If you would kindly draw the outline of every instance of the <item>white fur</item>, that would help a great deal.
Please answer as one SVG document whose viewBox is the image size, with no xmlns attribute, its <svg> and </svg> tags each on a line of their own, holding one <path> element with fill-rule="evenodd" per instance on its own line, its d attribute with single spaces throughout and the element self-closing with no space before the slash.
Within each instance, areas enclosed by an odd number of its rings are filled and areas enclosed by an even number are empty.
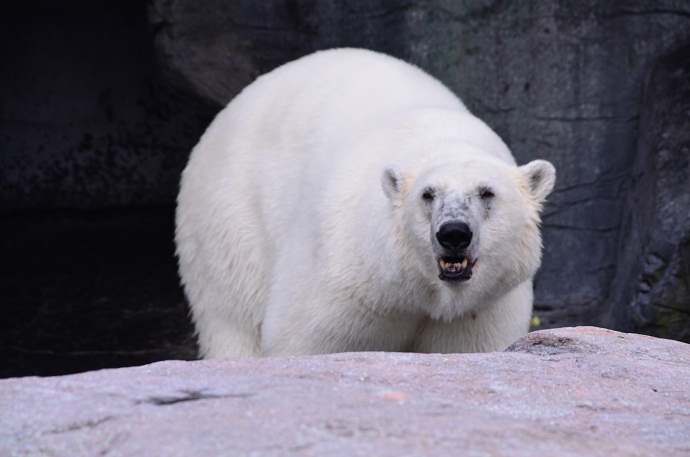
<svg viewBox="0 0 690 457">
<path fill-rule="evenodd" d="M 257 79 L 220 112 L 193 151 L 182 178 L 177 211 L 176 241 L 181 273 L 204 357 L 310 354 L 364 350 L 456 352 L 501 350 L 528 331 L 532 302 L 532 278 L 540 263 L 541 241 L 538 228 L 540 205 L 553 186 L 554 168 L 542 160 L 518 168 L 506 145 L 482 122 L 473 116 L 449 90 L 419 69 L 388 56 L 364 50 L 342 49 L 319 52 L 285 65 Z M 472 278 L 461 284 L 441 282 L 433 247 L 433 224 L 455 215 L 468 218 L 475 232 L 477 261 Z M 476 194 L 478 186 L 490 184 L 495 194 L 489 210 Z M 419 195 L 431 185 L 437 194 L 433 204 L 426 205 Z"/>
</svg>

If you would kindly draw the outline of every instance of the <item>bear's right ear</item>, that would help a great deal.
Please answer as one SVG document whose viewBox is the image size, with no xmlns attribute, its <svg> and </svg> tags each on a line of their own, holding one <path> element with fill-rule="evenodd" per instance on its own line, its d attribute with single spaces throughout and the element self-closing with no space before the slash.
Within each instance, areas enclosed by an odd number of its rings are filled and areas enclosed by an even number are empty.
<svg viewBox="0 0 690 457">
<path fill-rule="evenodd" d="M 519 167 L 527 182 L 530 193 L 535 199 L 539 203 L 543 202 L 553 189 L 556 177 L 556 172 L 555 168 L 550 162 L 543 160 L 535 160 L 525 165 Z"/>
<path fill-rule="evenodd" d="M 393 166 L 389 165 L 383 171 L 381 175 L 381 182 L 384 193 L 390 201 L 394 202 L 398 199 L 402 186 L 402 176 L 398 170 Z"/>
</svg>

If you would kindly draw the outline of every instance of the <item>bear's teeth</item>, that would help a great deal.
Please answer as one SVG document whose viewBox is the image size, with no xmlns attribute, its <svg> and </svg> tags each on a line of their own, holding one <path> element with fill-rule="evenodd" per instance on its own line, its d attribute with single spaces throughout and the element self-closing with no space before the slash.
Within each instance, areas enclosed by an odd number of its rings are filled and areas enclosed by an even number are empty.
<svg viewBox="0 0 690 457">
<path fill-rule="evenodd" d="M 439 263 L 442 269 L 447 270 L 459 270 L 467 268 L 468 262 L 467 258 L 464 258 L 461 262 L 451 263 L 446 262 L 444 259 L 439 259 Z"/>
</svg>

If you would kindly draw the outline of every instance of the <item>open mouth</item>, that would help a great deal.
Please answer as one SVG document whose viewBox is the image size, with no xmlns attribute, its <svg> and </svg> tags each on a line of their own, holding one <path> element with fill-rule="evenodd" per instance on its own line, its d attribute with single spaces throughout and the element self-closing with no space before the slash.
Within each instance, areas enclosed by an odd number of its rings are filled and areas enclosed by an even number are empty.
<svg viewBox="0 0 690 457">
<path fill-rule="evenodd" d="M 438 259 L 439 270 L 440 270 L 439 279 L 446 281 L 464 281 L 469 280 L 472 276 L 472 269 L 477 260 L 471 263 L 467 257 L 442 257 Z"/>
</svg>

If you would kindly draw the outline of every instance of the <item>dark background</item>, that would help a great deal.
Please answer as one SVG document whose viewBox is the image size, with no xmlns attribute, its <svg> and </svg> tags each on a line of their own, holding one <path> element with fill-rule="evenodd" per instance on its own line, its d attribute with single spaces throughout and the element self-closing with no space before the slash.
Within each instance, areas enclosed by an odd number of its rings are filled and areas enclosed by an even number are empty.
<svg viewBox="0 0 690 457">
<path fill-rule="evenodd" d="M 196 351 L 182 291 L 179 286 L 174 255 L 174 204 L 179 177 L 189 153 L 213 115 L 213 109 L 205 109 L 164 82 L 157 65 L 146 2 L 133 0 L 81 1 L 23 0 L 3 3 L 0 9 L 0 54 L 4 62 L 0 68 L 0 350 L 0 376 L 61 374 L 107 367 L 134 365 L 170 358 L 195 358 Z"/>
<path fill-rule="evenodd" d="M 295 0 L 248 2 L 236 0 L 7 0 L 0 5 L 0 261 L 0 376 L 47 375 L 146 363 L 170 358 L 193 359 L 196 350 L 183 294 L 178 284 L 173 239 L 174 203 L 179 177 L 190 151 L 216 112 L 257 76 L 282 63 L 325 47 L 356 46 L 383 51 L 423 67 L 460 95 L 472 111 L 491 125 L 513 150 L 520 164 L 539 157 L 552 161 L 558 170 L 558 183 L 544 211 L 544 262 L 536 282 L 535 312 L 545 327 L 588 324 L 690 341 L 690 4 L 680 0 L 606 0 L 522 2 L 475 0 L 469 2 L 381 0 L 367 2 Z"/>
</svg>

